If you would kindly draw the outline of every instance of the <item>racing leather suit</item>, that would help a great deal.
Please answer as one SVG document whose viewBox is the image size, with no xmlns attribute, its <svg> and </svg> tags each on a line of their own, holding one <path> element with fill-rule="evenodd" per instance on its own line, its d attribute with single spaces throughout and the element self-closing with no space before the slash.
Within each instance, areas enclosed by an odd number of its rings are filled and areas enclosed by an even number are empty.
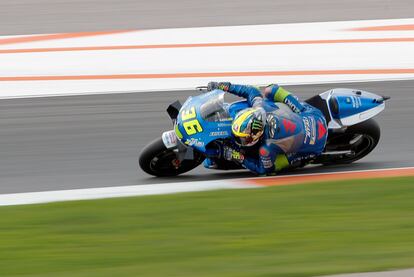
<svg viewBox="0 0 414 277">
<path fill-rule="evenodd" d="M 227 83 L 224 90 L 235 95 L 246 98 L 250 106 L 262 106 L 266 113 L 266 124 L 264 130 L 264 135 L 260 141 L 258 158 L 246 157 L 242 159 L 235 159 L 248 169 L 260 175 L 273 174 L 281 170 L 299 163 L 303 160 L 308 160 L 322 153 L 326 143 L 327 137 L 327 127 L 325 118 L 321 111 L 308 104 L 299 102 L 298 99 L 285 89 L 277 85 L 271 85 L 265 88 L 264 96 L 273 102 L 263 101 L 262 94 L 258 88 L 251 86 L 239 85 Z M 274 104 L 278 102 L 286 104 L 290 109 Z M 235 148 L 236 156 L 240 156 Z"/>
</svg>

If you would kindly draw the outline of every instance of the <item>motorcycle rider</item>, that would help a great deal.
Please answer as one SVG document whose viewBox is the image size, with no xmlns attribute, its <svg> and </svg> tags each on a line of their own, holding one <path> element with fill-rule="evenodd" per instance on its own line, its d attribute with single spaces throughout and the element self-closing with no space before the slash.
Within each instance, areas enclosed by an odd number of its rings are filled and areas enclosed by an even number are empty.
<svg viewBox="0 0 414 277">
<path fill-rule="evenodd" d="M 232 132 L 237 145 L 224 145 L 221 150 L 221 157 L 229 161 L 235 161 L 259 175 L 272 175 L 281 170 L 301 163 L 301 161 L 308 160 L 322 153 L 327 139 L 327 127 L 325 118 L 321 111 L 305 103 L 301 103 L 297 98 L 285 89 L 275 84 L 268 85 L 261 92 L 257 87 L 233 84 L 226 82 L 211 82 L 207 85 L 209 91 L 217 89 L 245 98 L 250 107 L 237 113 L 232 123 Z M 269 100 L 286 104 L 291 109 L 284 109 L 275 105 L 269 105 L 263 101 L 263 95 Z M 246 156 L 243 150 L 257 146 L 258 152 L 258 157 Z M 214 158 L 206 159 L 204 165 L 211 168 L 215 165 Z"/>
</svg>

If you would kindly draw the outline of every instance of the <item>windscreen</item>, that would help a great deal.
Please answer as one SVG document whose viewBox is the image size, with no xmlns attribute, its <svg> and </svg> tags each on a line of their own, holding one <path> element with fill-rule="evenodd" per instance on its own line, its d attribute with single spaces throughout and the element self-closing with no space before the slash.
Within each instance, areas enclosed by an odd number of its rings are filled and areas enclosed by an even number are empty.
<svg viewBox="0 0 414 277">
<path fill-rule="evenodd" d="M 204 120 L 208 121 L 213 122 L 221 121 L 231 119 L 228 113 L 224 103 L 224 93 L 220 93 L 222 94 L 218 94 L 214 97 L 212 97 L 200 106 L 200 110 L 201 116 Z"/>
</svg>

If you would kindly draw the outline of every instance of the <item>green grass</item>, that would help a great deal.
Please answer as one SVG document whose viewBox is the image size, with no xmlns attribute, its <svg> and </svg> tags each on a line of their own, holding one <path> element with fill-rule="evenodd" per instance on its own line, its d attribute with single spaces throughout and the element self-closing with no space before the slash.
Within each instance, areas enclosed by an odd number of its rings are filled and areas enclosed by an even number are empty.
<svg viewBox="0 0 414 277">
<path fill-rule="evenodd" d="M 268 188 L 253 190 L 233 190 L 144 197 L 58 203 L 0 208 L 0 276 L 183 276 L 311 276 L 347 272 L 388 270 L 395 268 L 414 267 L 414 178 L 394 178 L 373 180 L 314 184 Z"/>
</svg>

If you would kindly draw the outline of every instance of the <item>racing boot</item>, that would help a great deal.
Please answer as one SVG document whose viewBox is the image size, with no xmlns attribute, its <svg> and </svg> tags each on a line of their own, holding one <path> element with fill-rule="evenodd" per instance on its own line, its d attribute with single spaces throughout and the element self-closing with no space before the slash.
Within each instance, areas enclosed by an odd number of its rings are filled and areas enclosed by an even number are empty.
<svg viewBox="0 0 414 277">
<path fill-rule="evenodd" d="M 203 166 L 208 169 L 218 169 L 218 165 L 215 160 L 216 159 L 210 158 L 206 158 L 203 163 Z"/>
</svg>

